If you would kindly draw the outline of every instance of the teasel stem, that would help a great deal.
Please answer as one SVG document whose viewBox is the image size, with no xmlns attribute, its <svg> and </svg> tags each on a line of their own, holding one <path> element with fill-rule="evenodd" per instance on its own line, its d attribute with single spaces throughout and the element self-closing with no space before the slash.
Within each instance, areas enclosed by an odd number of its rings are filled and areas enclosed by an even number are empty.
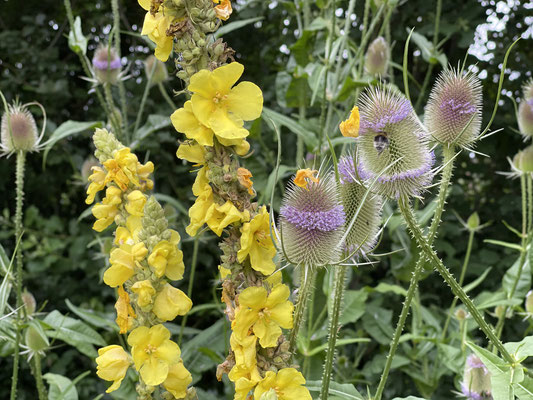
<svg viewBox="0 0 533 400">
<path fill-rule="evenodd" d="M 44 384 L 42 374 L 41 357 L 39 353 L 35 351 L 34 358 L 34 373 L 35 377 L 39 400 L 47 400 L 48 398 L 47 392 Z"/>
<path fill-rule="evenodd" d="M 472 248 L 474 236 L 475 234 L 475 230 L 470 230 L 466 253 L 462 268 L 461 273 L 459 280 L 459 285 L 463 285 L 466 272 L 468 266 Z M 445 322 L 441 338 L 441 343 L 445 340 L 450 321 L 453 314 L 453 311 L 456 305 L 458 298 L 454 296 L 454 298 L 448 312 L 447 318 Z"/>
<path fill-rule="evenodd" d="M 135 122 L 133 134 L 133 138 L 136 138 L 136 136 L 140 123 L 144 109 L 147 98 L 150 91 L 152 79 L 156 69 L 157 65 L 154 63 L 151 71 L 147 75 L 147 80 L 139 108 Z"/>
<path fill-rule="evenodd" d="M 310 295 L 313 289 L 313 286 L 316 275 L 313 266 L 303 266 L 301 269 L 301 282 L 299 290 L 298 298 L 294 312 L 293 327 L 290 332 L 289 339 L 289 352 L 294 355 L 297 351 L 297 339 L 300 328 L 304 322 L 307 305 Z"/>
<path fill-rule="evenodd" d="M 523 271 L 524 266 L 526 261 L 527 249 L 531 232 L 531 204 L 532 200 L 531 185 L 531 174 L 521 174 L 520 179 L 521 183 L 522 213 L 522 219 L 521 246 L 518 272 L 512 286 L 507 298 L 512 299 L 514 295 Z M 496 326 L 496 333 L 498 338 L 500 338 L 504 327 L 506 316 L 510 306 L 505 305 L 502 313 L 498 316 L 498 320 Z M 496 348 L 493 346 L 491 351 L 495 352 Z"/>
<path fill-rule="evenodd" d="M 12 377 L 12 382 L 10 398 L 12 400 L 16 399 L 20 353 L 20 347 L 22 322 L 26 319 L 26 309 L 23 305 L 22 298 L 22 276 L 23 264 L 22 247 L 17 245 L 16 262 L 16 275 L 15 279 L 16 291 L 16 307 L 17 311 L 16 322 L 16 331 L 14 349 L 14 357 Z M 25 151 L 18 151 L 16 157 L 16 199 L 15 222 L 15 238 L 18 243 L 23 233 L 23 223 L 22 225 L 23 212 L 22 208 L 24 195 L 24 177 L 25 161 L 26 155 Z"/>
<path fill-rule="evenodd" d="M 114 131 L 115 136 L 121 141 L 124 139 L 122 135 L 122 130 L 120 120 L 117 116 L 115 109 L 115 105 L 114 103 L 110 84 L 107 83 L 103 84 L 104 89 L 104 93 L 107 105 L 108 111 L 109 109 L 108 116 Z"/>
<path fill-rule="evenodd" d="M 435 252 L 432 247 L 424 237 L 422 231 L 417 222 L 411 206 L 407 201 L 400 201 L 399 206 L 411 234 L 433 267 L 437 270 L 444 280 L 450 287 L 453 293 L 461 300 L 468 310 L 470 314 L 487 337 L 498 350 L 504 359 L 511 365 L 515 365 L 516 361 L 503 345 L 496 335 L 494 330 L 484 319 L 482 315 L 475 305 L 445 266 Z"/>
<path fill-rule="evenodd" d="M 322 377 L 321 400 L 327 400 L 335 355 L 336 350 L 335 349 L 337 337 L 337 333 L 339 328 L 339 322 L 340 312 L 342 307 L 346 277 L 346 266 L 342 265 L 337 265 L 335 268 L 333 291 L 333 300 L 329 322 L 328 339 L 328 346 L 326 350 L 326 357 Z"/>
<path fill-rule="evenodd" d="M 386 383 L 399 342 L 409 311 L 412 300 L 416 292 L 420 278 L 424 265 L 425 258 L 424 254 L 420 254 L 412 274 L 407 294 L 400 315 L 391 343 L 384 369 L 378 386 L 374 400 L 380 400 Z M 437 200 L 437 204 L 427 238 L 428 243 L 432 243 L 439 225 L 444 207 L 448 189 L 452 177 L 455 155 L 455 151 L 453 147 L 443 146 L 443 164 L 444 166 Z M 398 203 L 399 205 L 409 200 L 400 198 Z"/>
</svg>

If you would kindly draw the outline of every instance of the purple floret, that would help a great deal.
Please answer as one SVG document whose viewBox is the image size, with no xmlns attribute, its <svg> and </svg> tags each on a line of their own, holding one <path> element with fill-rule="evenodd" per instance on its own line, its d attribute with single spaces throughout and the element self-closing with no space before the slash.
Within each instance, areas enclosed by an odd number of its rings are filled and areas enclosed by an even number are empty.
<svg viewBox="0 0 533 400">
<path fill-rule="evenodd" d="M 476 111 L 476 107 L 468 101 L 464 102 L 461 102 L 457 100 L 452 98 L 441 103 L 440 108 L 442 110 L 446 109 L 452 111 L 453 113 L 464 114 L 471 114 Z"/>
<path fill-rule="evenodd" d="M 354 161 L 352 157 L 342 157 L 339 161 L 338 166 L 338 170 L 341 184 L 353 183 L 355 180 L 355 172 Z"/>
<path fill-rule="evenodd" d="M 388 175 L 386 174 L 381 175 L 377 180 L 381 183 L 385 183 L 408 179 L 417 178 L 429 172 L 434 164 L 435 162 L 435 156 L 433 151 L 429 153 L 429 156 L 423 165 L 418 168 L 400 172 L 401 173 Z M 367 180 L 372 179 L 376 176 L 376 174 L 366 169 L 365 168 L 362 162 L 357 165 L 359 175 L 363 180 Z"/>
<path fill-rule="evenodd" d="M 461 383 L 461 389 L 462 393 L 467 399 L 472 400 L 483 400 L 484 398 L 483 394 L 478 393 L 470 390 L 465 382 Z"/>
<path fill-rule="evenodd" d="M 121 68 L 121 60 L 118 58 L 113 59 L 110 63 L 107 59 L 105 60 L 100 60 L 96 58 L 93 58 L 92 62 L 94 67 L 100 70 L 117 69 Z"/>
<path fill-rule="evenodd" d="M 310 231 L 313 230 L 318 230 L 324 232 L 329 232 L 337 229 L 345 223 L 345 214 L 342 205 L 339 205 L 327 211 L 301 211 L 292 206 L 283 206 L 280 211 L 280 215 L 290 223 L 298 227 L 298 228 Z"/>
<path fill-rule="evenodd" d="M 380 110 L 382 114 L 375 121 L 371 121 L 361 116 L 360 129 L 360 133 L 362 134 L 366 133 L 369 129 L 375 132 L 381 131 L 385 128 L 387 124 L 394 124 L 403 121 L 412 111 L 412 107 L 410 101 L 406 99 L 401 99 L 397 107 Z"/>
</svg>

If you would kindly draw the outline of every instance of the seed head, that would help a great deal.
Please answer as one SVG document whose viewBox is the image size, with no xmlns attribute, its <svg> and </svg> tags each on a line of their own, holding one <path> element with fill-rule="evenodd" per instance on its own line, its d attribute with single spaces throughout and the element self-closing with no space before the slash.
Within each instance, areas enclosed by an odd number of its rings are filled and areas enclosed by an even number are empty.
<svg viewBox="0 0 533 400">
<path fill-rule="evenodd" d="M 520 133 L 526 138 L 533 136 L 533 97 L 529 98 L 530 99 L 523 98 L 519 106 L 518 111 L 518 125 Z"/>
<path fill-rule="evenodd" d="M 491 384 L 490 377 L 491 375 L 479 357 L 473 354 L 468 356 L 465 366 L 463 380 L 461 387 L 462 393 L 468 400 L 477 400 L 492 399 L 491 394 Z"/>
<path fill-rule="evenodd" d="M 121 61 L 116 51 L 113 47 L 105 46 L 99 46 L 95 52 L 92 61 L 94 72 L 99 83 L 117 84 L 121 70 Z"/>
<path fill-rule="evenodd" d="M 381 86 L 368 88 L 363 94 L 360 101 L 361 119 L 360 135 L 358 139 L 358 163 L 357 167 L 360 178 L 365 181 L 377 178 L 376 182 L 371 189 L 390 198 L 417 195 L 431 182 L 433 175 L 431 169 L 435 160 L 433 152 L 429 151 L 427 134 L 414 112 L 409 100 L 395 90 Z"/>
<path fill-rule="evenodd" d="M 1 122 L 1 140 L 2 146 L 7 152 L 18 151 L 33 151 L 37 149 L 38 141 L 37 127 L 34 118 L 25 106 L 17 103 L 8 106 L 8 112 L 3 114 Z M 9 116 L 9 123 L 8 120 L 8 114 Z"/>
<path fill-rule="evenodd" d="M 364 255 L 370 251 L 375 245 L 381 219 L 381 207 L 382 203 L 380 195 L 368 194 L 346 238 L 345 243 L 346 251 L 350 254 L 358 249 L 357 255 Z M 356 213 L 368 189 L 356 178 L 354 158 L 350 156 L 344 156 L 339 160 L 338 167 L 340 178 L 339 190 L 346 217 L 345 225 L 347 229 Z"/>
<path fill-rule="evenodd" d="M 367 52 L 365 56 L 365 68 L 366 72 L 372 75 L 378 75 L 382 76 L 386 75 L 389 62 L 389 47 L 385 39 L 380 36 L 373 41 L 369 46 Z"/>
<path fill-rule="evenodd" d="M 310 180 L 306 187 L 300 187 L 291 182 L 288 187 L 280 211 L 280 231 L 284 251 L 291 262 L 309 267 L 326 265 L 338 261 L 341 250 L 341 241 L 345 219 L 345 215 L 332 174 L 326 173 L 319 177 L 318 182 Z"/>
<path fill-rule="evenodd" d="M 425 111 L 425 124 L 431 136 L 443 144 L 453 144 L 463 147 L 470 145 L 479 137 L 481 125 L 482 93 L 480 81 L 475 75 L 470 72 L 461 73 L 453 69 L 446 69 L 440 75 L 431 92 Z"/>
</svg>

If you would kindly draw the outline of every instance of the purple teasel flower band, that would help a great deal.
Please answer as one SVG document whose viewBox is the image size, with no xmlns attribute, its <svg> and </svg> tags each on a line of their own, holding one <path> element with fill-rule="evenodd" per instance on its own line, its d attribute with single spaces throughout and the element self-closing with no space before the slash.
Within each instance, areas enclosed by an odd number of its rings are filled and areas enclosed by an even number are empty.
<svg viewBox="0 0 533 400">
<path fill-rule="evenodd" d="M 338 167 L 339 176 L 341 184 L 354 183 L 355 181 L 355 172 L 354 161 L 352 157 L 343 157 L 339 160 Z"/>
<path fill-rule="evenodd" d="M 390 175 L 384 174 L 380 176 L 377 181 L 381 183 L 395 182 L 401 180 L 417 178 L 425 174 L 430 171 L 435 162 L 435 156 L 433 151 L 431 151 L 422 166 L 416 169 L 413 169 L 401 172 L 397 174 Z M 359 176 L 364 180 L 373 179 L 377 174 L 374 173 L 365 169 L 364 165 L 361 161 L 357 167 Z"/>
<path fill-rule="evenodd" d="M 469 102 L 470 101 L 464 102 L 460 102 L 453 98 L 442 102 L 439 108 L 442 110 L 446 109 L 459 114 L 471 114 L 476 111 L 476 107 Z"/>
<path fill-rule="evenodd" d="M 470 390 L 465 382 L 461 383 L 461 391 L 462 393 L 467 399 L 472 400 L 483 400 L 484 396 L 480 393 L 475 392 Z"/>
<path fill-rule="evenodd" d="M 468 357 L 467 356 L 466 365 L 471 369 L 477 368 L 481 368 L 483 369 L 485 374 L 487 374 L 488 370 L 480 358 L 472 354 Z"/>
<path fill-rule="evenodd" d="M 365 134 L 369 129 L 375 132 L 378 132 L 383 130 L 387 124 L 392 124 L 400 122 L 404 120 L 412 111 L 412 107 L 410 101 L 406 99 L 402 99 L 398 106 L 398 107 L 381 110 L 382 114 L 376 121 L 370 121 L 364 118 L 361 118 L 360 127 L 360 134 Z"/>
<path fill-rule="evenodd" d="M 112 70 L 121 68 L 121 60 L 118 58 L 113 59 L 110 63 L 109 60 L 100 60 L 96 58 L 93 58 L 92 63 L 94 67 L 100 70 L 108 70 L 108 69 Z"/>
<path fill-rule="evenodd" d="M 327 211 L 303 211 L 291 206 L 282 206 L 279 214 L 290 223 L 297 226 L 298 228 L 310 231 L 313 230 L 317 230 L 325 232 L 329 232 L 337 229 L 345 223 L 345 215 L 342 204 L 335 207 Z"/>
</svg>

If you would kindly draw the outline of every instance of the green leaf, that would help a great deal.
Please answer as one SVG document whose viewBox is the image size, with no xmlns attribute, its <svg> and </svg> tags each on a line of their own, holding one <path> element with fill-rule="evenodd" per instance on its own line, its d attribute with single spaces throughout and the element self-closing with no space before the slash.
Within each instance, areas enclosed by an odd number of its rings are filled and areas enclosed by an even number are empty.
<svg viewBox="0 0 533 400">
<path fill-rule="evenodd" d="M 514 355 L 515 359 L 521 362 L 524 359 L 528 357 L 533 356 L 533 336 L 528 336 L 523 339 L 519 342 L 509 342 L 504 344 L 504 346 L 510 353 Z"/>
<path fill-rule="evenodd" d="M 55 144 L 60 140 L 72 135 L 78 134 L 88 130 L 91 130 L 97 128 L 101 128 L 104 124 L 100 121 L 81 122 L 69 120 L 61 124 L 51 135 L 48 140 L 44 143 L 45 147 L 43 158 L 43 169 L 45 166 L 48 153 Z"/>
<path fill-rule="evenodd" d="M 431 64 L 435 64 L 440 63 L 443 68 L 447 68 L 447 58 L 445 54 L 441 53 L 436 50 L 431 42 L 422 35 L 416 32 L 412 32 L 412 39 L 421 51 L 423 59 Z"/>
<path fill-rule="evenodd" d="M 521 250 L 522 252 L 522 246 L 519 245 L 514 243 L 506 242 L 497 240 L 487 239 L 486 239 L 485 238 L 484 243 L 493 244 L 499 246 L 508 248 L 516 250 L 520 252 Z"/>
<path fill-rule="evenodd" d="M 401 397 L 403 398 L 397 397 L 392 400 L 426 400 L 426 399 L 418 397 L 413 396 L 410 396 L 406 397 Z"/>
<path fill-rule="evenodd" d="M 273 120 L 274 123 L 279 126 L 280 125 L 287 127 L 291 131 L 302 138 L 308 147 L 314 148 L 318 145 L 318 141 L 314 133 L 308 130 L 301 126 L 298 122 L 291 118 L 277 112 L 271 109 L 265 107 L 263 110 L 263 115 Z"/>
<path fill-rule="evenodd" d="M 327 28 L 328 22 L 327 20 L 321 17 L 317 17 L 312 21 L 306 29 L 307 30 L 312 31 L 316 31 L 321 30 L 325 28 Z"/>
<path fill-rule="evenodd" d="M 96 311 L 81 308 L 76 306 L 71 303 L 69 299 L 65 299 L 66 303 L 69 309 L 75 314 L 83 320 L 95 327 L 101 328 L 112 331 L 118 331 L 118 326 L 112 321 L 106 318 L 105 319 L 105 314 L 94 312 Z"/>
<path fill-rule="evenodd" d="M 107 344 L 102 337 L 93 329 L 81 321 L 67 316 L 62 315 L 59 311 L 54 310 L 45 317 L 43 322 L 54 329 L 46 331 L 48 336 L 54 339 L 59 339 L 75 347 L 84 354 L 92 358 L 96 356 L 96 351 L 92 345 L 104 346 Z"/>
<path fill-rule="evenodd" d="M 374 288 L 368 287 L 365 288 L 365 290 L 374 292 L 383 293 L 392 293 L 397 294 L 402 296 L 406 296 L 407 294 L 407 290 L 406 290 L 402 287 L 398 285 L 390 284 L 383 282 L 382 281 L 379 285 Z"/>
<path fill-rule="evenodd" d="M 353 95 L 353 91 L 357 88 L 363 88 L 369 86 L 373 81 L 369 79 L 353 79 L 352 77 L 348 76 L 345 80 L 337 96 L 336 100 L 341 102 L 347 99 Z"/>
<path fill-rule="evenodd" d="M 308 30 L 304 30 L 301 36 L 290 48 L 291 51 L 297 63 L 302 66 L 306 66 L 312 59 L 312 49 L 314 38 L 314 33 Z"/>
<path fill-rule="evenodd" d="M 529 257 L 526 258 L 522 267 L 522 270 L 519 277 L 520 261 L 520 256 L 513 265 L 506 272 L 503 278 L 502 287 L 509 298 L 514 286 L 514 293 L 512 293 L 512 298 L 522 301 L 531 287 L 531 270 Z M 531 250 L 528 250 L 528 255 L 531 254 Z"/>
<path fill-rule="evenodd" d="M 12 286 L 11 281 L 12 278 L 11 269 L 12 264 L 9 261 L 5 252 L 4 248 L 0 245 L 0 265 L 2 272 L 4 276 L 0 285 L 0 317 L 4 316 L 5 307 L 6 307 L 11 290 Z"/>
<path fill-rule="evenodd" d="M 130 147 L 133 149 L 139 145 L 141 141 L 150 135 L 158 130 L 171 126 L 171 120 L 169 116 L 165 115 L 152 114 L 148 116 L 147 121 L 144 125 L 137 130 L 136 134 L 132 143 Z"/>
<path fill-rule="evenodd" d="M 335 347 L 341 347 L 345 345 L 356 343 L 367 343 L 371 342 L 371 340 L 367 338 L 348 338 L 346 339 L 338 339 L 335 344 Z M 324 344 L 309 350 L 305 352 L 305 356 L 307 357 L 311 357 L 327 349 L 329 344 L 325 343 Z"/>
<path fill-rule="evenodd" d="M 264 19 L 264 17 L 255 17 L 253 18 L 245 19 L 243 20 L 233 21 L 226 24 L 219 28 L 214 35 L 216 39 L 217 38 L 223 37 L 224 35 L 228 33 L 239 29 L 250 24 L 252 24 L 258 21 L 260 21 Z"/>
<path fill-rule="evenodd" d="M 68 37 L 68 44 L 71 50 L 78 54 L 86 55 L 87 50 L 87 46 L 88 40 L 83 34 L 81 26 L 81 20 L 79 16 L 75 18 L 73 30 L 70 31 Z"/>
<path fill-rule="evenodd" d="M 515 390 L 515 395 L 521 400 L 529 400 L 533 399 L 533 379 L 527 376 L 525 376 L 523 381 L 518 384 L 514 384 Z"/>
<path fill-rule="evenodd" d="M 183 344 L 182 349 L 182 360 L 190 369 L 194 369 L 196 371 L 204 369 L 198 366 L 203 354 L 198 351 L 199 348 L 212 348 L 212 345 L 217 339 L 224 338 L 223 330 L 225 322 L 222 318 L 214 324 Z"/>
<path fill-rule="evenodd" d="M 48 400 L 78 400 L 78 394 L 75 386 L 71 380 L 61 375 L 50 373 L 48 373 L 42 376 L 48 382 L 49 386 Z"/>
<path fill-rule="evenodd" d="M 339 399 L 358 400 L 363 400 L 363 397 L 356 389 L 353 384 L 340 384 L 331 380 L 330 383 L 328 394 L 332 395 Z M 307 381 L 306 386 L 310 392 L 320 392 L 322 388 L 322 380 L 316 381 Z M 330 400 L 333 398 L 329 397 Z"/>
<path fill-rule="evenodd" d="M 344 297 L 344 305 L 338 322 L 342 325 L 352 322 L 356 322 L 365 312 L 365 304 L 368 297 L 368 293 L 364 289 L 360 290 L 346 290 Z"/>
<path fill-rule="evenodd" d="M 3 277 L 7 274 L 10 269 L 10 262 L 5 250 L 1 244 L 0 245 L 0 273 Z"/>
</svg>

